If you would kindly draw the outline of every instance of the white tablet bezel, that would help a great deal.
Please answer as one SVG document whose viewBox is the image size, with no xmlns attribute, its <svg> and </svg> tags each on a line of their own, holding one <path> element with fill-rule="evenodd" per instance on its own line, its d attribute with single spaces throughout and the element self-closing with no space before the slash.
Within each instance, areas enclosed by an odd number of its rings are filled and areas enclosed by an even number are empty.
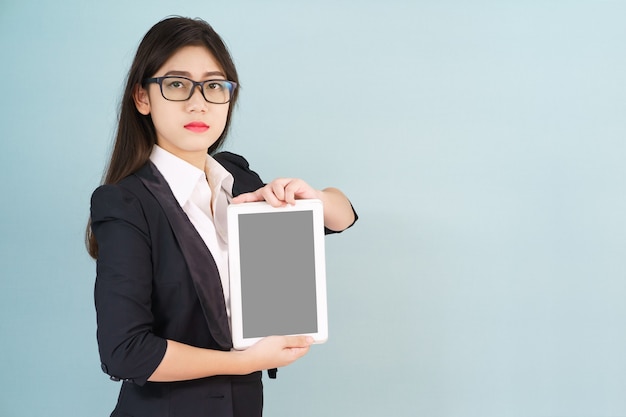
<svg viewBox="0 0 626 417">
<path fill-rule="evenodd" d="M 264 213 L 274 213 L 300 211 L 311 211 L 313 216 L 314 262 L 315 267 L 317 320 L 317 333 L 299 333 L 313 337 L 314 343 L 323 343 L 327 341 L 328 335 L 327 303 L 325 259 L 323 203 L 317 199 L 306 199 L 304 200 L 296 200 L 296 205 L 287 205 L 283 207 L 275 208 L 265 202 L 260 202 L 233 204 L 228 205 L 228 224 L 229 270 L 231 326 L 232 339 L 234 348 L 238 350 L 244 350 L 264 337 L 252 337 L 244 338 L 243 333 L 243 320 L 241 279 L 239 233 L 239 215 L 243 214 Z"/>
</svg>

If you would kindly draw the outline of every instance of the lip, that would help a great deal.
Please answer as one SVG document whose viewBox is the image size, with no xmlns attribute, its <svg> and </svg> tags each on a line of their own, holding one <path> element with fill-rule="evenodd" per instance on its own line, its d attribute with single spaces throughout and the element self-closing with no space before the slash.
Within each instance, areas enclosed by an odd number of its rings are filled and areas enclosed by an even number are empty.
<svg viewBox="0 0 626 417">
<path fill-rule="evenodd" d="M 193 132 L 197 133 L 201 133 L 206 131 L 211 127 L 206 124 L 202 122 L 197 121 L 193 121 L 185 125 L 184 128 Z"/>
</svg>

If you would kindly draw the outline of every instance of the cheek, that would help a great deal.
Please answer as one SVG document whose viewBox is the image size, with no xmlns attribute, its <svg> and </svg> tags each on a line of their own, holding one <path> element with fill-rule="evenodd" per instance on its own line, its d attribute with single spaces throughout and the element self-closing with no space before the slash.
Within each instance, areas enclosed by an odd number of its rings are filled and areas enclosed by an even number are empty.
<svg viewBox="0 0 626 417">
<path fill-rule="evenodd" d="M 226 123 L 228 116 L 228 111 L 229 107 L 224 105 L 222 109 L 221 107 L 216 113 L 216 124 L 220 124 L 218 125 L 223 129 L 226 124 Z"/>
<path fill-rule="evenodd" d="M 168 128 L 169 123 L 168 122 L 168 113 L 166 112 L 161 112 L 157 109 L 153 109 L 151 112 L 152 123 L 157 131 L 161 131 Z"/>
</svg>

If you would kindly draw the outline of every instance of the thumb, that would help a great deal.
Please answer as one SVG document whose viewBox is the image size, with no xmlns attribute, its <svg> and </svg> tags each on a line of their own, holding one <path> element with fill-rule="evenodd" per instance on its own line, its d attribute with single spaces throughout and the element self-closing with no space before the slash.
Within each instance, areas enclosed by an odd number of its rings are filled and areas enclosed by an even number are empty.
<svg viewBox="0 0 626 417">
<path fill-rule="evenodd" d="M 311 345 L 314 341 L 314 339 L 310 336 L 286 336 L 286 347 L 307 347 Z"/>
</svg>

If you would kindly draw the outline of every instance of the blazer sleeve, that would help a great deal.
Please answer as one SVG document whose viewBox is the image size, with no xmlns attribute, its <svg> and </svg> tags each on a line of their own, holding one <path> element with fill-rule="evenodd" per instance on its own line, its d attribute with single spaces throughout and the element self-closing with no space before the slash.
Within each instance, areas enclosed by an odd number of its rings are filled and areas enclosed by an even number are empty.
<svg viewBox="0 0 626 417">
<path fill-rule="evenodd" d="M 140 201 L 129 191 L 118 185 L 104 185 L 94 191 L 91 202 L 91 227 L 98 244 L 97 274 L 94 293 L 97 319 L 97 338 L 103 371 L 110 375 L 113 380 L 128 380 L 140 385 L 144 384 L 160 363 L 166 351 L 167 341 L 155 335 L 152 330 L 153 318 L 151 309 L 152 275 L 151 247 L 148 227 Z"/>
<path fill-rule="evenodd" d="M 236 196 L 243 193 L 252 192 L 264 186 L 265 184 L 257 173 L 250 169 L 248 161 L 244 157 L 227 151 L 223 151 L 214 155 L 214 159 L 220 163 L 226 170 L 230 172 L 234 179 L 232 194 Z"/>
</svg>

